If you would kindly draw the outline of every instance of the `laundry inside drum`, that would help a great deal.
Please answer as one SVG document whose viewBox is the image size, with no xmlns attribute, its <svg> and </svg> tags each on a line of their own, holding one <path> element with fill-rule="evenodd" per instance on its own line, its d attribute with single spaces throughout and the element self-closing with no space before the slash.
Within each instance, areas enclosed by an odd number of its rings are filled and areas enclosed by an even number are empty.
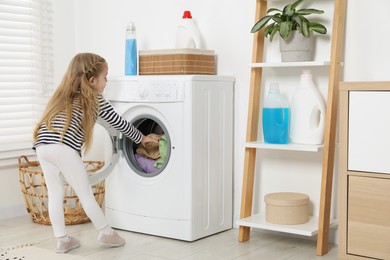
<svg viewBox="0 0 390 260">
<path fill-rule="evenodd" d="M 134 172 L 143 177 L 153 177 L 159 175 L 165 168 L 169 161 L 171 153 L 171 144 L 169 134 L 163 124 L 156 118 L 145 117 L 141 118 L 138 118 L 131 123 L 146 136 L 151 135 L 158 136 L 160 142 L 156 143 L 137 144 L 126 137 L 124 138 L 122 143 L 127 162 Z"/>
</svg>

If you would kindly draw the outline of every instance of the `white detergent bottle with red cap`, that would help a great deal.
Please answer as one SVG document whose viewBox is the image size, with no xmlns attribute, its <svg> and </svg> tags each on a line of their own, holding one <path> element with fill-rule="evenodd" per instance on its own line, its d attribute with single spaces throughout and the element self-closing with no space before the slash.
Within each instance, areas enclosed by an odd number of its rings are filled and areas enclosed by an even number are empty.
<svg viewBox="0 0 390 260">
<path fill-rule="evenodd" d="M 325 103 L 313 80 L 310 70 L 304 70 L 300 77 L 300 82 L 293 95 L 291 103 L 291 115 L 290 138 L 292 143 L 318 145 L 323 143 L 325 120 Z"/>
<path fill-rule="evenodd" d="M 201 47 L 201 36 L 198 28 L 193 19 L 190 11 L 186 10 L 183 14 L 182 18 L 177 29 L 176 36 L 176 48 L 180 49 L 183 48 L 196 48 L 200 49 Z"/>
</svg>

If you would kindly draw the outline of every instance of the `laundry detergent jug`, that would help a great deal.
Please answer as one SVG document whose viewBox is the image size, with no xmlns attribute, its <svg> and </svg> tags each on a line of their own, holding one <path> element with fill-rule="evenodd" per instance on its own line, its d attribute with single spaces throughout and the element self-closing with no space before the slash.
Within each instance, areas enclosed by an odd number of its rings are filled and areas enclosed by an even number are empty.
<svg viewBox="0 0 390 260">
<path fill-rule="evenodd" d="M 290 138 L 292 143 L 303 144 L 310 144 L 315 145 L 323 143 L 325 119 L 325 103 L 313 80 L 310 70 L 304 70 L 300 77 L 300 82 L 293 95 L 291 103 L 291 119 Z"/>
<path fill-rule="evenodd" d="M 199 30 L 192 17 L 191 12 L 187 10 L 188 11 L 184 11 L 182 18 L 179 25 L 178 26 L 176 34 L 176 48 L 180 49 L 183 48 L 201 48 L 201 36 Z"/>
<path fill-rule="evenodd" d="M 279 86 L 277 83 L 271 83 L 269 91 L 264 101 L 264 105 L 262 111 L 262 120 L 264 140 L 265 143 L 274 144 L 289 144 L 289 132 L 290 110 L 288 102 L 286 97 L 280 93 Z"/>
</svg>

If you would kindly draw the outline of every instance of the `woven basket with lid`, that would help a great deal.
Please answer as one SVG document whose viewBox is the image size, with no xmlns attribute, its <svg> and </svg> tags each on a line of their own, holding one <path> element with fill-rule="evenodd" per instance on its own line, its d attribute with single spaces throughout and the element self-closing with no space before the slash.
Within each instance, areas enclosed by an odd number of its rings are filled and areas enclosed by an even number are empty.
<svg viewBox="0 0 390 260">
<path fill-rule="evenodd" d="M 286 224 L 284 225 L 302 224 L 308 222 L 309 218 L 308 210 L 309 204 L 309 198 L 306 194 L 290 192 L 280 192 L 278 193 L 272 193 L 265 195 L 264 200 L 266 204 L 266 221 L 276 224 Z"/>
</svg>

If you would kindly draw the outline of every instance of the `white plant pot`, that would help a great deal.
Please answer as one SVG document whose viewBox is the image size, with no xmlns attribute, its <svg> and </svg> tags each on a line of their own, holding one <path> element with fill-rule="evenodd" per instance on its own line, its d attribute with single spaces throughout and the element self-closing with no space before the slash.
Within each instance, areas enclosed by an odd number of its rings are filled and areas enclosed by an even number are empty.
<svg viewBox="0 0 390 260">
<path fill-rule="evenodd" d="M 279 40 L 281 55 L 281 60 L 284 62 L 308 61 L 312 61 L 313 37 L 306 38 L 302 34 L 297 31 L 292 31 L 290 36 L 287 40 L 283 40 L 280 36 Z"/>
</svg>

